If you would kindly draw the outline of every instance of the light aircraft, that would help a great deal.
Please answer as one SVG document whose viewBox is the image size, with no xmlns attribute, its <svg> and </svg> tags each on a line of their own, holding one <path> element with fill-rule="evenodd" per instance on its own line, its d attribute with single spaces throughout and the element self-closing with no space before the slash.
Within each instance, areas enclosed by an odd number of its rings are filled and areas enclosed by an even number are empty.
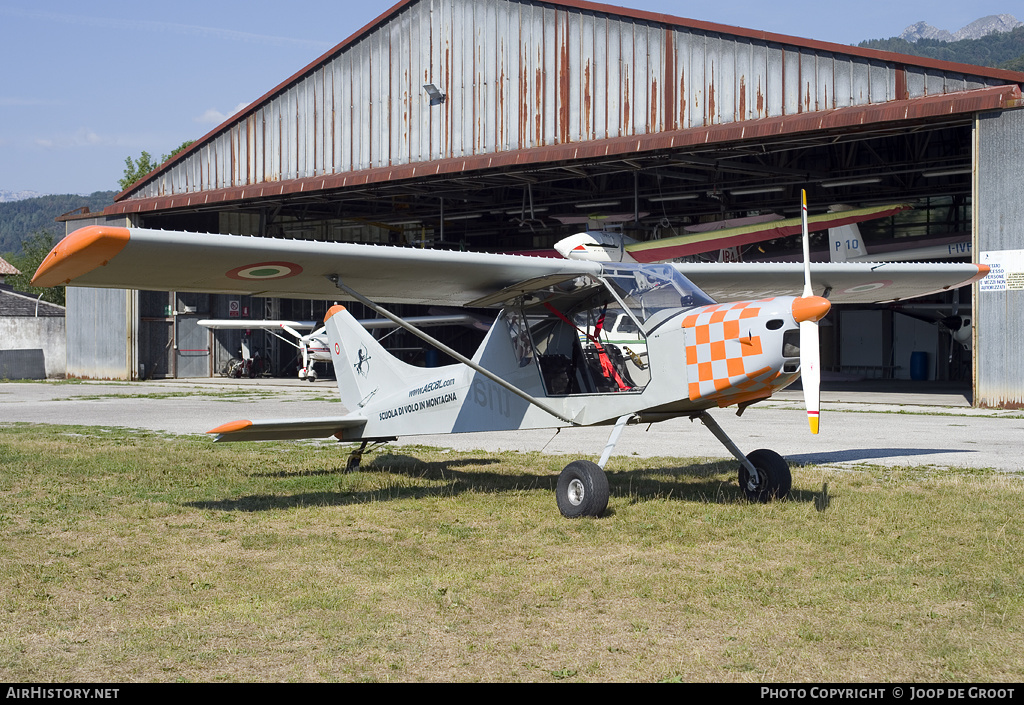
<svg viewBox="0 0 1024 705">
<path fill-rule="evenodd" d="M 197 322 L 198 325 L 213 329 L 236 329 L 241 330 L 262 329 L 286 343 L 298 349 L 301 356 L 301 363 L 298 373 L 298 378 L 314 383 L 318 377 L 312 363 L 319 361 L 324 362 L 331 360 L 324 327 L 320 327 L 312 332 L 304 334 L 298 331 L 317 328 L 317 321 L 222 319 L 202 319 Z M 275 331 L 281 330 L 289 334 L 294 340 L 284 337 Z M 243 360 L 248 352 L 243 340 L 242 351 Z"/>
<path fill-rule="evenodd" d="M 297 374 L 298 378 L 314 383 L 318 377 L 314 367 L 315 362 L 331 362 L 331 356 L 325 327 L 314 321 L 270 320 L 237 319 L 204 319 L 197 321 L 198 325 L 213 329 L 234 329 L 239 330 L 262 329 L 286 343 L 298 349 L 301 357 L 301 363 Z M 420 327 L 459 325 L 470 327 L 477 327 L 481 325 L 480 317 L 465 313 L 440 314 L 426 316 L 410 317 L 406 319 L 410 324 Z M 396 324 L 385 318 L 362 319 L 358 322 L 366 329 L 397 328 Z M 243 341 L 242 354 L 244 359 L 249 353 Z M 279 334 L 278 329 L 286 332 L 292 339 L 286 338 Z M 303 335 L 301 330 L 313 330 Z"/>
<path fill-rule="evenodd" d="M 601 515 L 610 495 L 604 470 L 625 425 L 685 417 L 700 419 L 739 462 L 739 482 L 746 496 L 758 502 L 787 495 L 792 484 L 789 466 L 779 453 L 761 449 L 745 455 L 720 427 L 708 410 L 735 405 L 738 413 L 802 377 L 811 431 L 818 430 L 818 322 L 834 302 L 865 303 L 893 301 L 967 284 L 987 274 L 987 266 L 970 264 L 808 264 L 806 235 L 803 265 L 743 263 L 646 264 L 631 262 L 604 262 L 93 226 L 74 231 L 54 247 L 34 276 L 38 287 L 61 284 L 359 301 L 460 362 L 439 368 L 415 368 L 390 355 L 342 305 L 329 309 L 325 324 L 341 398 L 349 414 L 320 418 L 233 421 L 210 431 L 218 442 L 327 437 L 361 443 L 349 456 L 348 468 L 357 467 L 368 446 L 408 435 L 603 425 L 612 428 L 598 463 L 579 459 L 568 464 L 557 479 L 556 496 L 560 512 L 568 517 Z M 500 308 L 500 312 L 473 358 L 463 356 L 380 305 L 389 303 Z M 593 319 L 627 314 L 646 337 L 647 369 L 628 370 L 617 347 L 580 334 Z"/>
<path fill-rule="evenodd" d="M 604 262 L 660 262 L 717 250 L 728 251 L 767 240 L 799 234 L 804 226 L 803 217 L 787 218 L 774 214 L 766 214 L 705 223 L 686 227 L 682 235 L 647 241 L 638 241 L 617 231 L 589 230 L 563 239 L 555 244 L 556 251 L 567 259 Z M 809 232 L 828 229 L 837 229 L 860 222 L 889 216 L 911 208 L 908 204 L 892 204 L 854 209 L 836 205 L 829 212 L 806 217 L 806 225 Z"/>
<path fill-rule="evenodd" d="M 926 246 L 897 249 L 885 252 L 877 251 L 870 253 L 865 249 L 864 242 L 856 223 L 829 229 L 830 251 L 830 259 L 834 262 L 873 262 L 896 261 L 902 262 L 956 258 L 970 258 L 972 254 L 971 237 L 948 237 Z"/>
</svg>

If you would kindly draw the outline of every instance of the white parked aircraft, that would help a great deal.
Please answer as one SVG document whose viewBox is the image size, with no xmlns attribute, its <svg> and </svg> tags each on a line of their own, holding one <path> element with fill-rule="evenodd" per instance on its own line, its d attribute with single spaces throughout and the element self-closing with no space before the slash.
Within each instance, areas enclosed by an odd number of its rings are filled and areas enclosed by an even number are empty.
<svg viewBox="0 0 1024 705">
<path fill-rule="evenodd" d="M 829 229 L 830 253 L 830 260 L 834 262 L 895 262 L 930 261 L 957 258 L 970 258 L 972 254 L 972 246 L 970 237 L 951 237 L 941 244 L 934 244 L 925 246 L 891 250 L 886 252 L 877 251 L 870 253 L 866 250 L 859 228 L 855 223 L 841 227 Z"/>
<path fill-rule="evenodd" d="M 603 262 L 659 262 L 719 250 L 730 250 L 775 238 L 786 237 L 799 234 L 804 226 L 802 217 L 790 218 L 770 214 L 730 219 L 686 227 L 682 235 L 641 242 L 615 231 L 592 230 L 567 237 L 555 244 L 556 251 L 567 259 Z M 828 229 L 836 229 L 863 221 L 886 217 L 911 208 L 908 204 L 892 204 L 854 209 L 838 207 L 826 213 L 806 217 L 807 227 L 810 232 Z"/>
<path fill-rule="evenodd" d="M 899 300 L 969 283 L 987 274 L 985 265 L 856 264 L 782 265 L 747 263 L 650 264 L 588 261 L 92 226 L 74 232 L 55 246 L 35 275 L 34 283 L 243 294 L 284 297 L 357 300 L 460 361 L 441 368 L 414 368 L 389 355 L 343 306 L 332 307 L 325 322 L 345 415 L 310 419 L 241 420 L 211 430 L 218 441 L 333 437 L 362 443 L 350 456 L 349 467 L 357 466 L 368 445 L 407 435 L 605 425 L 612 428 L 598 463 L 577 459 L 562 471 L 555 490 L 560 511 L 567 517 L 602 514 L 609 497 L 605 466 L 625 425 L 683 417 L 701 420 L 740 463 L 739 482 L 747 496 L 758 502 L 787 495 L 792 484 L 788 463 L 772 450 L 757 450 L 745 455 L 720 428 L 709 410 L 734 405 L 739 413 L 803 376 L 810 426 L 818 430 L 817 323 L 835 302 L 867 303 Z M 390 302 L 502 309 L 473 358 L 464 357 L 379 305 Z M 577 320 L 622 314 L 629 316 L 647 340 L 646 370 L 629 370 L 617 346 L 579 335 Z"/>
<path fill-rule="evenodd" d="M 204 319 L 197 321 L 198 325 L 213 329 L 235 329 L 240 330 L 263 329 L 288 344 L 298 349 L 301 357 L 301 364 L 298 371 L 298 378 L 314 383 L 318 376 L 314 368 L 314 362 L 329 362 L 331 358 L 325 327 L 314 321 L 270 320 L 237 319 Z M 479 317 L 464 313 L 452 313 L 406 318 L 407 321 L 419 327 L 458 325 L 470 327 L 481 326 L 481 321 Z M 385 318 L 363 319 L 358 322 L 366 329 L 387 328 L 397 328 L 396 324 Z M 286 338 L 277 333 L 278 329 L 286 332 L 292 339 Z M 312 330 L 304 335 L 301 330 Z M 243 357 L 248 353 L 243 347 Z"/>
</svg>

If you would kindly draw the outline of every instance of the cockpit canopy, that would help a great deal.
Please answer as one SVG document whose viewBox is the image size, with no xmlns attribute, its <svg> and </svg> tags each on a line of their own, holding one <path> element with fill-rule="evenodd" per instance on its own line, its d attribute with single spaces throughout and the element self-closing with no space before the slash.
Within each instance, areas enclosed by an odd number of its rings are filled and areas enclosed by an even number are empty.
<svg viewBox="0 0 1024 705">
<path fill-rule="evenodd" d="M 650 381 L 646 334 L 648 322 L 659 313 L 681 311 L 715 302 L 669 264 L 614 263 L 604 265 L 600 276 L 585 275 L 532 291 L 521 298 L 518 306 L 507 306 L 505 315 L 522 365 L 536 356 L 549 394 L 641 391 Z"/>
</svg>

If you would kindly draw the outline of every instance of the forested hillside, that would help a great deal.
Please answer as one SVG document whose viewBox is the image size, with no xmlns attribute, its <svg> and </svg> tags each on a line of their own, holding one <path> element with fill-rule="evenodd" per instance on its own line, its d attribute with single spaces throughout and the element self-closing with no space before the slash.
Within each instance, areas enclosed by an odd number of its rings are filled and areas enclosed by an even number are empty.
<svg viewBox="0 0 1024 705">
<path fill-rule="evenodd" d="M 46 232 L 52 235 L 55 242 L 64 237 L 64 224 L 54 221 L 58 216 L 83 207 L 88 207 L 91 212 L 100 212 L 107 206 L 113 203 L 114 191 L 99 191 L 88 196 L 72 195 L 50 195 L 9 202 L 0 203 L 0 255 L 20 253 L 22 243 L 35 233 Z"/>
<path fill-rule="evenodd" d="M 907 54 L 945 61 L 1013 70 L 1024 71 L 1024 27 L 1019 27 L 1009 32 L 991 34 L 981 38 L 949 42 L 932 39 L 923 39 L 913 42 L 897 38 L 869 40 L 859 43 L 859 47 Z"/>
</svg>

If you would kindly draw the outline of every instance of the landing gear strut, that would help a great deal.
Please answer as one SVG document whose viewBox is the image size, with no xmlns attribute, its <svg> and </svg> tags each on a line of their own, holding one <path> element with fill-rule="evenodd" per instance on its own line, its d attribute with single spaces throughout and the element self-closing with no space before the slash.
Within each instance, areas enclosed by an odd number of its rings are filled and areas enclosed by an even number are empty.
<svg viewBox="0 0 1024 705">
<path fill-rule="evenodd" d="M 567 518 L 576 518 L 584 516 L 600 516 L 606 509 L 610 494 L 607 477 L 603 469 L 620 437 L 625 425 L 635 420 L 635 414 L 625 414 L 617 420 L 610 434 L 609 439 L 598 463 L 584 460 L 577 460 L 565 467 L 559 476 L 556 488 L 556 499 L 560 513 Z"/>
<path fill-rule="evenodd" d="M 751 501 L 764 503 L 774 499 L 782 499 L 788 496 L 791 488 L 792 479 L 788 464 L 782 456 L 773 451 L 765 449 L 756 450 L 745 456 L 717 423 L 705 410 L 697 416 L 740 462 L 739 475 L 739 484 L 747 498 Z"/>
<path fill-rule="evenodd" d="M 381 448 L 388 443 L 398 439 L 395 437 L 382 437 L 363 440 L 358 448 L 351 451 L 347 459 L 345 468 L 345 472 L 354 472 L 359 470 L 362 458 L 365 453 L 375 451 Z"/>
</svg>

